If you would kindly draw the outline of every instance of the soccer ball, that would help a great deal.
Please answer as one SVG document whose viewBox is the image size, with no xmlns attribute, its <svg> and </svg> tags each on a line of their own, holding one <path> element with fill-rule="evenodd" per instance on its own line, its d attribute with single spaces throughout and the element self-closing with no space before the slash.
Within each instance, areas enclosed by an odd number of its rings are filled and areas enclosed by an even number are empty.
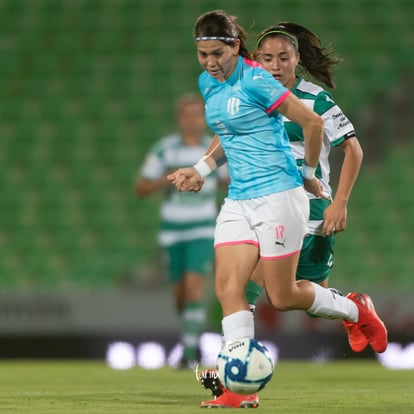
<svg viewBox="0 0 414 414">
<path fill-rule="evenodd" d="M 241 394 L 251 394 L 259 391 L 265 387 L 272 377 L 273 373 L 273 363 L 268 350 L 262 343 L 254 339 L 244 338 L 239 340 L 228 342 L 222 349 L 219 354 L 217 361 L 217 370 L 219 378 L 223 385 L 231 391 Z"/>
</svg>

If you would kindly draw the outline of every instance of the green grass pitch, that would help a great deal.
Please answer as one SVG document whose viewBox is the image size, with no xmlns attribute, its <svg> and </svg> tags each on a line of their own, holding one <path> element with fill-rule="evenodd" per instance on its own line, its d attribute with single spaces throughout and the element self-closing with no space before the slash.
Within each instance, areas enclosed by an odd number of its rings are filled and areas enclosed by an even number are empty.
<svg viewBox="0 0 414 414">
<path fill-rule="evenodd" d="M 178 371 L 168 368 L 152 371 L 147 371 L 137 368 L 125 371 L 111 370 L 102 362 L 62 361 L 2 361 L 0 365 L 0 413 L 61 414 L 75 414 L 79 413 L 96 414 L 114 413 L 121 414 L 151 413 L 156 414 L 183 414 L 200 412 L 199 404 L 201 400 L 209 399 L 211 393 L 202 388 L 191 371 Z M 382 367 L 375 360 L 348 360 L 323 364 L 300 361 L 282 361 L 277 366 L 272 380 L 260 394 L 259 412 L 285 414 L 291 413 L 318 414 L 414 413 L 414 371 L 392 371 Z M 236 410 L 226 409 L 230 413 Z"/>
</svg>

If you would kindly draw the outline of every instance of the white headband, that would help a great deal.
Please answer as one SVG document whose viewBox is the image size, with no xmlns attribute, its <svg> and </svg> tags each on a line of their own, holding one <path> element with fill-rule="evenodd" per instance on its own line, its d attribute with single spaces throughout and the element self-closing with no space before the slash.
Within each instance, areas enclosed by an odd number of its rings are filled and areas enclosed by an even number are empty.
<svg viewBox="0 0 414 414">
<path fill-rule="evenodd" d="M 195 38 L 197 42 L 198 41 L 214 40 L 227 41 L 233 41 L 237 39 L 236 37 L 215 36 L 200 36 Z"/>
</svg>

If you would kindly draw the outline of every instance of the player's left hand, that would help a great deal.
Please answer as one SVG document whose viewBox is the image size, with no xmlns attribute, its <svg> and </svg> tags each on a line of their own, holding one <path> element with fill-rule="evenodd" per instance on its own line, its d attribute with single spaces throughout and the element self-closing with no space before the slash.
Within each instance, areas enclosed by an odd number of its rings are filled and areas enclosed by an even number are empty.
<svg viewBox="0 0 414 414">
<path fill-rule="evenodd" d="M 343 231 L 346 229 L 347 219 L 347 206 L 346 202 L 339 202 L 334 200 L 324 211 L 324 221 L 322 229 L 322 234 L 324 237 L 329 235 Z"/>
</svg>

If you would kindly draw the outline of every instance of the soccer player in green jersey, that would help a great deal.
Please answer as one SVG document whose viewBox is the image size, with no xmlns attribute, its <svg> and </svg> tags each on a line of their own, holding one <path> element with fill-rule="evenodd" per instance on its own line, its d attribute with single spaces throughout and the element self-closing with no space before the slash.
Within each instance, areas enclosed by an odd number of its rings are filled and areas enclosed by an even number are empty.
<svg viewBox="0 0 414 414">
<path fill-rule="evenodd" d="M 204 293 L 206 282 L 205 277 L 213 274 L 214 251 L 213 246 L 215 220 L 217 215 L 217 190 L 219 182 L 227 183 L 227 171 L 222 168 L 217 173 L 206 178 L 202 191 L 198 193 L 181 193 L 173 189 L 166 178 L 166 174 L 177 168 L 193 165 L 203 154 L 211 142 L 211 137 L 207 135 L 204 114 L 204 103 L 200 95 L 186 94 L 179 99 L 177 106 L 177 119 L 179 131 L 163 138 L 154 144 L 147 155 L 136 185 L 137 196 L 145 196 L 157 192 L 163 192 L 164 198 L 161 207 L 161 226 L 159 234 L 159 242 L 163 250 L 165 260 L 168 265 L 175 305 L 180 316 L 182 329 L 183 358 L 180 367 L 191 367 L 196 364 L 199 358 L 199 338 L 203 330 L 206 314 Z"/>
<path fill-rule="evenodd" d="M 362 163 L 363 153 L 352 124 L 333 99 L 330 93 L 320 86 L 321 83 L 332 90 L 335 86 L 331 67 L 341 61 L 333 55 L 333 49 L 323 48 L 317 35 L 303 26 L 288 22 L 283 22 L 264 29 L 258 37 L 254 54 L 256 59 L 270 73 L 324 120 L 324 136 L 323 145 L 315 175 L 319 178 L 325 194 L 329 195 L 329 200 L 318 198 L 308 192 L 310 207 L 310 215 L 308 223 L 309 233 L 304 240 L 297 270 L 297 279 L 311 280 L 327 288 L 330 270 L 333 265 L 333 256 L 334 234 L 345 230 L 347 223 L 347 204 Z M 303 163 L 305 148 L 302 130 L 298 125 L 284 117 L 284 123 L 299 169 Z M 334 198 L 330 184 L 330 172 L 329 155 L 332 147 L 339 147 L 344 153 L 337 189 Z M 369 343 L 361 337 L 362 344 L 350 344 L 355 351 L 359 352 Z M 252 276 L 261 284 L 261 277 L 257 273 Z M 308 75 L 319 84 L 306 79 L 301 75 Z"/>
</svg>

